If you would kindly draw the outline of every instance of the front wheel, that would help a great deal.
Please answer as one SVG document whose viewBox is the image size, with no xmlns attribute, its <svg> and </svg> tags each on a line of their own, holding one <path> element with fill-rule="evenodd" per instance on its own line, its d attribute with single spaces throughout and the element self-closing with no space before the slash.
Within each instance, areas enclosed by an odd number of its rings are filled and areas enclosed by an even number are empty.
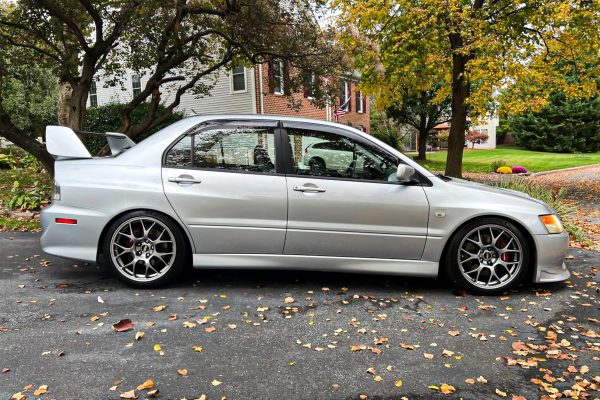
<svg viewBox="0 0 600 400">
<path fill-rule="evenodd" d="M 137 211 L 126 214 L 115 221 L 109 228 L 104 243 L 104 251 L 106 261 L 110 264 L 117 277 L 131 286 L 142 288 L 153 288 L 162 286 L 176 278 L 184 269 L 186 258 L 186 248 L 184 238 L 178 226 L 172 221 L 161 214 L 149 211 Z"/>
<path fill-rule="evenodd" d="M 446 254 L 446 272 L 450 279 L 458 286 L 470 292 L 481 294 L 495 294 L 503 292 L 521 283 L 525 277 L 530 264 L 531 256 L 531 250 L 526 237 L 518 227 L 507 221 L 497 218 L 484 218 L 472 222 L 459 229 L 451 239 Z"/>
</svg>

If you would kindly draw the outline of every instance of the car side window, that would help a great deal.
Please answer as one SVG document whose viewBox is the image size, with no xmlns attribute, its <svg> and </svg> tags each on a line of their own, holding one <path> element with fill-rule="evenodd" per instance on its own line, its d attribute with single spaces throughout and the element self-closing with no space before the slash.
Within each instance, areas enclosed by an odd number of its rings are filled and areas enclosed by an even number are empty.
<svg viewBox="0 0 600 400">
<path fill-rule="evenodd" d="M 175 167 L 191 167 L 191 159 L 192 137 L 188 135 L 184 137 L 169 150 L 166 155 L 165 160 L 165 165 Z"/>
<path fill-rule="evenodd" d="M 168 151 L 166 158 L 166 166 L 191 166 L 197 168 L 271 174 L 275 174 L 275 135 L 274 128 L 240 127 L 219 127 L 200 131 L 189 136 L 191 141 L 190 150 L 190 162 L 186 164 L 178 164 L 174 165 L 170 162 L 177 160 L 176 153 L 184 151 L 187 142 L 185 137 Z"/>
<path fill-rule="evenodd" d="M 287 129 L 293 158 L 293 173 L 297 175 L 317 176 L 377 181 L 395 181 L 398 160 L 374 147 L 368 146 L 346 137 L 334 133 L 303 129 Z"/>
</svg>

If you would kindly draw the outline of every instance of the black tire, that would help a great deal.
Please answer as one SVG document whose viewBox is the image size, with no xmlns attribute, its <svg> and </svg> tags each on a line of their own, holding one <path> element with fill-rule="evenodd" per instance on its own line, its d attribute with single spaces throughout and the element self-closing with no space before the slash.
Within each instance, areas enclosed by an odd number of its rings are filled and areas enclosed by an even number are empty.
<svg viewBox="0 0 600 400">
<path fill-rule="evenodd" d="M 312 173 L 316 175 L 321 175 L 325 173 L 326 171 L 326 164 L 324 160 L 322 158 L 318 157 L 314 157 L 309 160 L 309 166 Z"/>
<path fill-rule="evenodd" d="M 445 274 L 454 285 L 473 294 L 492 295 L 502 293 L 521 284 L 526 277 L 531 267 L 531 262 L 533 258 L 531 254 L 532 249 L 527 238 L 520 228 L 514 224 L 503 219 L 492 217 L 488 217 L 475 220 L 466 224 L 453 234 L 448 244 L 443 262 Z M 518 256 L 507 254 L 507 263 L 513 264 L 517 258 L 521 260 L 519 266 L 513 274 L 509 276 L 509 268 L 502 266 L 488 266 L 487 262 L 504 262 L 503 255 L 497 252 L 495 247 L 490 244 L 482 248 L 476 243 L 470 245 L 482 249 L 477 254 L 479 258 L 475 259 L 465 254 L 475 254 L 474 250 L 470 252 L 460 250 L 461 244 L 465 245 L 474 241 L 467 238 L 475 238 L 473 231 L 479 229 L 484 230 L 489 229 L 496 230 L 496 239 L 511 243 L 507 246 L 520 246 L 521 252 Z M 487 277 L 491 279 L 492 270 L 495 277 L 503 273 L 506 280 L 503 284 L 499 278 L 497 285 L 487 288 L 478 283 L 479 276 L 476 271 L 468 269 L 468 263 L 478 264 L 484 268 L 478 267 L 484 274 L 488 273 Z M 483 258 L 488 256 L 485 252 L 492 253 L 491 259 L 487 261 Z M 462 269 L 459 263 L 459 257 L 463 257 L 461 263 L 466 266 Z M 502 236 L 498 235 L 501 230 L 508 231 Z M 486 240 L 485 233 L 483 239 L 479 239 L 483 244 Z M 512 253 L 516 253 L 516 250 L 508 250 Z M 508 257 L 516 257 L 509 261 Z M 468 280 L 466 276 L 473 277 Z M 463 270 L 472 272 L 462 272 Z"/>
<path fill-rule="evenodd" d="M 179 226 L 172 220 L 161 213 L 150 211 L 133 211 L 122 216 L 117 219 L 109 226 L 103 242 L 103 262 L 110 267 L 111 271 L 116 277 L 130 286 L 143 289 L 157 288 L 164 286 L 178 278 L 186 267 L 189 262 L 189 249 L 185 238 Z M 158 226 L 161 228 L 160 224 L 167 228 L 165 236 L 162 236 L 163 239 L 172 235 L 172 241 L 174 246 L 161 249 L 174 252 L 171 258 L 167 259 L 170 266 L 161 274 L 146 280 L 139 280 L 143 277 L 135 277 L 119 266 L 119 262 L 112 252 L 111 248 L 112 242 L 114 237 L 122 237 L 115 233 L 123 225 L 129 221 L 143 219 L 150 222 L 153 220 L 159 222 Z M 165 244 L 153 244 L 152 251 L 156 245 L 157 254 L 165 258 L 164 253 L 158 253 L 159 246 L 165 246 Z M 154 231 L 158 232 L 157 229 L 150 228 L 148 235 L 152 235 Z M 155 256 L 153 261 L 148 258 L 148 262 L 157 262 Z M 155 264 L 158 271 L 161 264 Z M 150 224 L 146 224 L 142 229 L 146 229 Z M 132 250 L 136 244 L 132 244 L 131 246 Z M 157 239 L 161 239 L 160 235 Z"/>
</svg>

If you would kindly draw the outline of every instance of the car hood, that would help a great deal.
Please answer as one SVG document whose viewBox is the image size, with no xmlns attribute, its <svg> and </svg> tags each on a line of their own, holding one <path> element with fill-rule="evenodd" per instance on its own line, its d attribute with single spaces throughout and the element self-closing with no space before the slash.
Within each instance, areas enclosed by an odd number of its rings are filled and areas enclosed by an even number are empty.
<svg viewBox="0 0 600 400">
<path fill-rule="evenodd" d="M 548 205 L 541 201 L 532 197 L 526 193 L 514 190 L 495 187 L 488 185 L 451 177 L 451 180 L 444 183 L 456 188 L 475 190 L 482 192 L 486 192 L 492 195 L 497 195 L 506 196 L 543 206 L 548 212 L 555 213 Z"/>
</svg>

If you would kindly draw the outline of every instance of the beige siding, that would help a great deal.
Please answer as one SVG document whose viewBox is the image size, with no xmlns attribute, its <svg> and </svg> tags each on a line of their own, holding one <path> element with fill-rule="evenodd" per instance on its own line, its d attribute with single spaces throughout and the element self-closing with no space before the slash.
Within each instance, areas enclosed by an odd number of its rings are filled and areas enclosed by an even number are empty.
<svg viewBox="0 0 600 400">
<path fill-rule="evenodd" d="M 184 94 L 179 105 L 176 110 L 182 112 L 186 115 L 232 113 L 255 113 L 254 83 L 253 68 L 246 68 L 246 91 L 233 93 L 230 76 L 228 70 L 222 70 L 217 74 L 205 79 L 206 84 L 214 84 L 209 95 L 199 98 L 189 91 Z M 105 81 L 101 77 L 97 83 L 97 90 L 98 106 L 113 102 L 123 103 L 131 100 L 133 91 L 131 84 L 131 73 L 124 78 L 123 88 L 119 85 L 105 88 Z M 179 83 L 174 83 L 161 88 L 163 103 L 168 104 L 173 100 Z M 147 77 L 141 77 L 142 89 L 147 81 Z M 88 98 L 88 108 L 90 103 Z"/>
</svg>

